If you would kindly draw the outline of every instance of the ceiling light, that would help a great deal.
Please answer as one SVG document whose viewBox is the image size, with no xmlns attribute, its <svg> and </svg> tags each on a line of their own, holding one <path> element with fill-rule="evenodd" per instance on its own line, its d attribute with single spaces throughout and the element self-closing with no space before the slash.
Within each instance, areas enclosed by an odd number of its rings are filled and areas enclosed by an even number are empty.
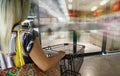
<svg viewBox="0 0 120 76">
<path fill-rule="evenodd" d="M 97 6 L 95 6 L 91 8 L 91 11 L 95 11 L 97 8 Z"/>
<path fill-rule="evenodd" d="M 105 5 L 109 0 L 104 0 L 99 4 L 101 5 Z"/>
<path fill-rule="evenodd" d="M 72 3 L 73 0 L 68 0 L 68 2 Z"/>
<path fill-rule="evenodd" d="M 68 9 L 72 9 L 72 4 L 68 4 Z"/>
</svg>

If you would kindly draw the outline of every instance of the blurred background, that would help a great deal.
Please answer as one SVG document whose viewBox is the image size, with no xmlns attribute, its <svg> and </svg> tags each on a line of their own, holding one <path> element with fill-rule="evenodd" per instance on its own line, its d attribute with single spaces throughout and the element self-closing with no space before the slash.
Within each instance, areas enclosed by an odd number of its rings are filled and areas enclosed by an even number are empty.
<svg viewBox="0 0 120 76">
<path fill-rule="evenodd" d="M 85 53 L 104 52 L 119 52 L 120 50 L 120 23 L 119 25 L 120 19 L 120 0 L 31 0 L 31 6 L 28 18 L 23 22 L 26 23 L 30 23 L 33 28 L 39 33 L 40 41 L 42 47 L 50 46 L 58 44 L 67 43 L 73 43 L 73 31 L 76 31 L 77 37 L 77 44 L 85 45 Z"/>
</svg>

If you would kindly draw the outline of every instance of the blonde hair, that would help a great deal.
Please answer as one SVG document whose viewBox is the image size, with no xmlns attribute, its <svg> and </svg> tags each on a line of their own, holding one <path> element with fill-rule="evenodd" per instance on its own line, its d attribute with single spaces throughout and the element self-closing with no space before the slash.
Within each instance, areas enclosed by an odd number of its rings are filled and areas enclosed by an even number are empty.
<svg viewBox="0 0 120 76">
<path fill-rule="evenodd" d="M 0 40 L 1 44 L 0 42 L 2 49 L 2 50 L 4 53 L 8 53 L 10 49 L 10 43 L 12 28 L 16 25 L 14 24 L 19 24 L 26 19 L 28 15 L 29 8 L 30 2 L 29 4 L 30 0 L 0 0 Z"/>
</svg>

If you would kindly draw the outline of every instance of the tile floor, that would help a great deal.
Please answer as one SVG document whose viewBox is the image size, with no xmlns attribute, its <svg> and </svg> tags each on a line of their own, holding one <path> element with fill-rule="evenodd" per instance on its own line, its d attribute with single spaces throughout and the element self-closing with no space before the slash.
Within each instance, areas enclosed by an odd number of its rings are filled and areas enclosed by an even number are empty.
<svg viewBox="0 0 120 76">
<path fill-rule="evenodd" d="M 113 54 L 109 55 L 111 54 L 107 55 L 101 55 L 86 57 L 84 58 L 84 62 L 83 63 L 80 71 L 81 75 L 82 76 L 120 76 L 120 53 L 116 53 L 118 54 Z"/>
<path fill-rule="evenodd" d="M 42 47 L 44 47 L 54 45 L 66 43 L 73 43 L 72 40 L 69 39 L 68 32 L 61 32 L 59 33 L 54 33 L 53 35 L 49 36 L 48 36 L 44 33 L 42 33 Z M 89 33 L 83 33 L 81 36 L 79 42 L 78 40 L 78 44 L 83 45 L 85 45 L 85 52 L 84 53 L 96 52 L 101 51 L 101 47 L 96 46 L 90 43 L 89 40 L 90 40 Z"/>
</svg>

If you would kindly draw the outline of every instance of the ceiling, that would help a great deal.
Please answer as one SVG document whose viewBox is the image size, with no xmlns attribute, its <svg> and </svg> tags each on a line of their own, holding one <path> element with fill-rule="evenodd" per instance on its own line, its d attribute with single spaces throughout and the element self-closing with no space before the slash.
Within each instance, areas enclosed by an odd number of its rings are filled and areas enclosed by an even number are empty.
<svg viewBox="0 0 120 76">
<path fill-rule="evenodd" d="M 109 6 L 114 2 L 117 0 L 66 0 L 67 7 L 69 5 L 67 4 L 72 4 L 72 10 L 85 11 L 91 11 L 91 8 L 95 6 L 99 8 L 102 7 L 102 8 L 108 6 Z M 106 1 L 106 5 L 104 2 L 104 5 L 100 5 L 100 4 L 102 1 Z"/>
<path fill-rule="evenodd" d="M 80 18 L 81 13 L 82 14 L 81 12 L 85 13 L 85 15 L 87 11 L 87 16 L 84 18 L 90 18 L 90 20 L 93 15 L 93 11 L 97 9 L 102 9 L 106 12 L 110 10 L 106 7 L 110 7 L 109 8 L 111 7 L 111 3 L 112 5 L 116 0 L 32 0 L 40 7 L 38 8 L 43 8 L 39 11 L 43 12 L 42 9 L 46 10 L 47 13 L 47 14 L 51 15 L 50 17 L 52 16 L 60 20 L 61 21 L 66 21 L 72 18 L 69 17 L 69 12 L 68 10 L 72 10 L 76 13 L 79 14 L 77 18 Z M 73 8 L 69 9 L 69 4 L 73 5 L 72 6 L 72 7 Z M 92 10 L 93 7 L 97 7 L 96 9 Z M 104 1 L 104 2 L 101 6 L 101 4 L 103 1 Z M 105 4 L 105 1 L 107 2 Z M 44 14 L 45 16 L 46 14 L 46 13 Z"/>
</svg>

